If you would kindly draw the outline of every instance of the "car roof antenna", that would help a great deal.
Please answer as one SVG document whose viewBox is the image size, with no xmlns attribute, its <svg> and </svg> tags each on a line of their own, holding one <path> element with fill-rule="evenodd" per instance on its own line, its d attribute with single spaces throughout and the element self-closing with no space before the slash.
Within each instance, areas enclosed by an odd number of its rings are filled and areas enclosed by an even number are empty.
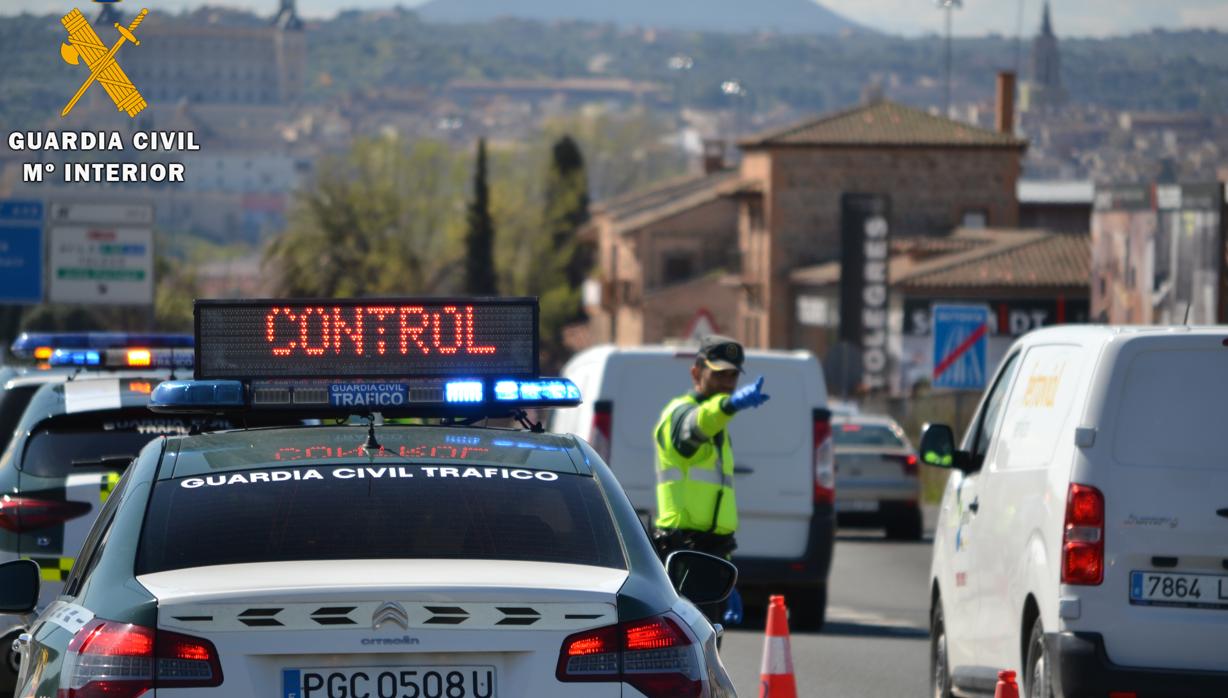
<svg viewBox="0 0 1228 698">
<path fill-rule="evenodd" d="M 523 410 L 516 410 L 512 413 L 512 417 L 518 421 L 525 429 L 533 433 L 544 433 L 544 426 L 539 422 L 534 421 L 529 418 L 527 413 Z"/>
<path fill-rule="evenodd" d="M 367 439 L 363 446 L 363 450 L 369 454 L 383 450 L 382 446 L 376 439 L 374 428 L 375 419 L 373 413 L 368 413 L 366 417 L 368 425 Z"/>
<path fill-rule="evenodd" d="M 1187 302 L 1187 308 L 1185 314 L 1185 319 L 1183 324 L 1188 325 L 1189 321 L 1190 312 L 1192 307 L 1192 300 L 1189 302 Z"/>
</svg>

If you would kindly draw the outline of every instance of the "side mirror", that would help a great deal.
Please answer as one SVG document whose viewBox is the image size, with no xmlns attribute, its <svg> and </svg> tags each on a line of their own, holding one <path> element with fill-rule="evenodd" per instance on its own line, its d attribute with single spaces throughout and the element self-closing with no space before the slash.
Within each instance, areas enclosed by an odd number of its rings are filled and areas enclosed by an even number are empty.
<svg viewBox="0 0 1228 698">
<path fill-rule="evenodd" d="M 954 467 L 955 440 L 953 430 L 946 424 L 926 424 L 923 428 L 920 444 L 921 461 L 927 465 L 946 468 Z"/>
<path fill-rule="evenodd" d="M 23 614 L 33 611 L 38 603 L 40 584 L 40 573 L 39 566 L 31 560 L 22 559 L 0 564 L 0 613 Z"/>
<path fill-rule="evenodd" d="M 723 601 L 731 594 L 737 579 L 737 568 L 730 562 L 719 557 L 696 551 L 680 550 L 668 554 L 665 564 L 668 575 L 676 591 L 696 605 L 714 604 Z"/>
<path fill-rule="evenodd" d="M 921 462 L 931 466 L 943 468 L 954 468 L 966 473 L 975 472 L 978 468 L 973 466 L 973 460 L 967 452 L 956 449 L 954 433 L 950 426 L 943 424 L 926 424 L 923 428 L 920 445 L 920 454 Z"/>
</svg>

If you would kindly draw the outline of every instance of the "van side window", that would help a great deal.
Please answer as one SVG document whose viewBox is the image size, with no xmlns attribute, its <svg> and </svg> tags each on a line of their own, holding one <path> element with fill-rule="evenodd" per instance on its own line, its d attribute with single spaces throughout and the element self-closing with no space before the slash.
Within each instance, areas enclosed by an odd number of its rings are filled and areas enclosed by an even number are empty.
<svg viewBox="0 0 1228 698">
<path fill-rule="evenodd" d="M 1018 367 L 1018 352 L 1007 358 L 1005 365 L 986 400 L 980 419 L 976 426 L 974 445 L 972 455 L 974 459 L 983 459 L 988 452 L 993 435 L 997 432 L 997 428 L 1001 421 L 1005 397 L 1009 391 Z"/>
</svg>

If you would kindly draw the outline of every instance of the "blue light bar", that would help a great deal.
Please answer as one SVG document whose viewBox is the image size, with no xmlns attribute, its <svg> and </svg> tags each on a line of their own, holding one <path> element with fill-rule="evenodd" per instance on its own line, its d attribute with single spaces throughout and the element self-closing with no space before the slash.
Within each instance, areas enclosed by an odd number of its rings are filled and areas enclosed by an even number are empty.
<svg viewBox="0 0 1228 698">
<path fill-rule="evenodd" d="M 86 367 L 120 369 L 163 369 L 192 368 L 194 363 L 194 350 L 189 348 L 162 349 L 128 348 L 99 350 L 89 349 L 66 349 L 58 348 L 51 351 L 49 357 L 39 356 L 35 358 L 46 359 L 51 366 L 64 367 Z"/>
<path fill-rule="evenodd" d="M 464 403 L 475 404 L 483 402 L 483 383 L 479 380 L 453 380 L 445 383 L 445 402 L 450 403 Z"/>
<path fill-rule="evenodd" d="M 572 403 L 579 404 L 581 397 L 578 387 L 568 379 L 550 378 L 552 379 L 522 380 L 518 381 L 506 380 L 497 382 L 495 386 L 495 397 L 498 402 L 519 402 L 528 403 L 539 402 L 556 404 L 563 403 Z"/>
<path fill-rule="evenodd" d="M 242 408 L 246 406 L 244 386 L 240 381 L 226 380 L 188 381 L 173 380 L 164 381 L 155 387 L 150 397 L 150 408 L 156 411 L 210 411 L 227 409 Z"/>
<path fill-rule="evenodd" d="M 96 367 L 101 365 L 101 356 L 99 351 L 93 350 L 77 350 L 55 349 L 52 354 L 49 360 L 50 365 L 55 366 L 73 366 Z"/>
<path fill-rule="evenodd" d="M 127 348 L 170 349 L 174 348 L 191 349 L 195 344 L 193 335 L 187 334 L 152 333 L 98 332 L 86 333 L 23 333 L 13 341 L 10 348 L 13 354 L 21 358 L 45 358 L 36 356 L 37 350 L 41 348 L 49 352 L 59 349 L 71 350 L 76 349 L 89 349 L 98 350 Z"/>
<path fill-rule="evenodd" d="M 355 381 L 307 379 L 247 381 L 220 379 L 164 381 L 155 389 L 149 407 L 157 412 L 207 412 L 226 411 L 295 413 L 307 418 L 314 417 L 380 413 L 386 418 L 409 417 L 507 417 L 522 409 L 578 406 L 581 401 L 580 391 L 570 380 L 559 378 L 524 380 L 501 379 L 493 382 L 474 378 L 445 380 L 408 378 L 403 380 Z"/>
</svg>

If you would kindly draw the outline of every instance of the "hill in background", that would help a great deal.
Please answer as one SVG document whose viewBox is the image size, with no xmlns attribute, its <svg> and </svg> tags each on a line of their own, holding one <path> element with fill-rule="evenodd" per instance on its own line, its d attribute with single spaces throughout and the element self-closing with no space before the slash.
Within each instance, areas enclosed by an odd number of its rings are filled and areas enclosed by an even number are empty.
<svg viewBox="0 0 1228 698">
<path fill-rule="evenodd" d="M 415 9 L 425 20 L 444 22 L 482 22 L 504 17 L 512 17 L 542 21 L 575 20 L 691 31 L 736 32 L 767 30 L 781 33 L 833 35 L 849 31 L 868 31 L 811 0 L 621 0 L 617 2 L 598 0 L 520 0 L 510 5 L 504 0 L 431 0 Z"/>
</svg>

